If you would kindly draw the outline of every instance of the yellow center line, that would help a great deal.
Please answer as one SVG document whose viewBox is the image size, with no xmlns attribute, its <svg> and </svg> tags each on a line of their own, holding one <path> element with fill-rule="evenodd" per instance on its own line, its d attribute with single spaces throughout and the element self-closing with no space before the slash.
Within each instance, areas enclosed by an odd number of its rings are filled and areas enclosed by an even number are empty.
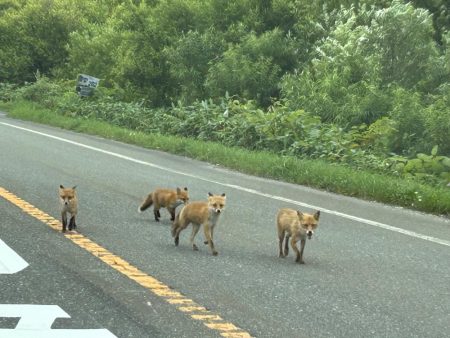
<svg viewBox="0 0 450 338">
<path fill-rule="evenodd" d="M 108 265 L 134 281 L 154 294 L 162 298 L 168 303 L 177 307 L 178 310 L 188 315 L 193 319 L 202 322 L 206 327 L 219 332 L 221 336 L 231 338 L 247 338 L 252 336 L 249 333 L 231 323 L 226 321 L 217 314 L 212 312 L 181 293 L 171 288 L 150 275 L 147 274 L 118 256 L 99 245 L 80 233 L 65 233 L 64 236 L 75 244 L 89 252 Z M 61 222 L 3 188 L 0 186 L 0 196 L 6 200 L 20 208 L 21 210 L 57 231 L 61 231 L 62 227 Z"/>
</svg>

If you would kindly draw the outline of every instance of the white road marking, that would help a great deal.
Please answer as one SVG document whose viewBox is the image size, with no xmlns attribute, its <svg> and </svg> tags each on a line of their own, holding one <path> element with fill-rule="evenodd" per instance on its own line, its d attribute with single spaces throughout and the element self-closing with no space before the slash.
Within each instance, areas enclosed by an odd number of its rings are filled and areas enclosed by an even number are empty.
<svg viewBox="0 0 450 338">
<path fill-rule="evenodd" d="M 29 264 L 13 250 L 4 242 L 0 238 L 0 274 L 14 274 L 26 268 Z"/>
<path fill-rule="evenodd" d="M 434 237 L 425 235 L 415 232 L 374 221 L 343 213 L 294 200 L 275 195 L 264 193 L 257 190 L 247 188 L 236 185 L 230 184 L 208 179 L 195 175 L 186 173 L 149 162 L 140 160 L 113 152 L 81 143 L 69 140 L 45 133 L 7 123 L 0 122 L 0 124 L 39 135 L 81 147 L 129 161 L 183 176 L 189 177 L 238 190 L 265 197 L 297 205 L 308 208 L 314 209 L 340 217 L 352 220 L 369 225 L 403 234 L 412 237 L 424 240 L 438 244 L 450 247 L 450 241 L 441 239 Z"/>
<path fill-rule="evenodd" d="M 92 338 L 112 338 L 116 336 L 106 329 L 51 329 L 52 324 L 56 318 L 69 318 L 71 317 L 57 305 L 39 305 L 17 304 L 0 304 L 0 318 L 20 318 L 14 329 L 6 329 L 0 328 L 0 337 L 23 338 L 51 338 L 55 337 Z M 13 250 L 0 239 L 0 274 L 11 274 L 16 273 L 26 268 L 29 264 Z"/>
<path fill-rule="evenodd" d="M 70 316 L 57 305 L 2 304 L 0 304 L 0 318 L 4 317 L 9 318 L 21 318 L 14 329 L 0 329 L 0 337 L 23 338 L 76 338 L 112 338 L 116 336 L 106 329 L 51 329 L 51 326 L 56 318 L 70 318 Z"/>
</svg>

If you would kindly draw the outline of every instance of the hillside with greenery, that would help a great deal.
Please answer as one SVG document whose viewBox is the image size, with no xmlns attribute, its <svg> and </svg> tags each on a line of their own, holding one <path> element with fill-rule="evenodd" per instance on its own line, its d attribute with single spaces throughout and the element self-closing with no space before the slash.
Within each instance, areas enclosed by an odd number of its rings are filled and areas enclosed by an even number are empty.
<svg viewBox="0 0 450 338">
<path fill-rule="evenodd" d="M 58 0 L 0 0 L 0 101 L 16 104 L 25 100 L 65 116 L 82 119 L 97 119 L 139 132 L 186 137 L 254 151 L 263 151 L 297 159 L 322 161 L 336 167 L 343 167 L 406 180 L 439 189 L 439 195 L 447 194 L 450 175 L 450 9 L 447 0 L 423 1 L 377 0 L 353 1 L 243 0 L 130 0 L 126 1 Z M 75 81 L 79 73 L 101 78 L 100 85 L 93 97 L 82 99 L 75 92 Z"/>
</svg>

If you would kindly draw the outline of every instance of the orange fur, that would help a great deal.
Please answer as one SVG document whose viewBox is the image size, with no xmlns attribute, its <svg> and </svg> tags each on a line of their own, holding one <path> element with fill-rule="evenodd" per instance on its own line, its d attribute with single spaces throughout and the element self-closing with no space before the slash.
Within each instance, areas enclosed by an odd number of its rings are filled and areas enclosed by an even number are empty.
<svg viewBox="0 0 450 338">
<path fill-rule="evenodd" d="M 160 208 L 167 208 L 167 209 L 171 215 L 171 221 L 174 221 L 175 217 L 175 211 L 177 206 L 181 204 L 187 204 L 189 200 L 188 188 L 181 189 L 177 187 L 176 190 L 170 189 L 157 189 L 152 192 L 144 199 L 143 203 L 139 207 L 138 211 L 141 212 L 153 205 L 154 211 L 155 220 L 158 221 L 161 216 L 159 212 Z"/>
<path fill-rule="evenodd" d="M 316 228 L 317 228 L 320 215 L 320 211 L 318 211 L 314 214 L 303 213 L 292 209 L 284 208 L 279 210 L 277 217 L 277 225 L 279 241 L 279 257 L 284 257 L 288 255 L 289 249 L 288 242 L 290 237 L 291 239 L 290 243 L 292 248 L 296 253 L 296 257 L 295 261 L 300 264 L 304 264 L 303 257 L 303 253 L 307 236 L 310 240 Z M 301 243 L 301 248 L 299 251 L 296 244 L 300 239 Z M 283 250 L 283 240 L 285 240 L 284 251 Z"/>
<path fill-rule="evenodd" d="M 203 225 L 204 232 L 206 240 L 204 244 L 209 244 L 212 254 L 217 255 L 218 253 L 215 249 L 213 241 L 213 237 L 214 229 L 218 221 L 218 219 L 224 208 L 226 203 L 226 198 L 225 194 L 219 195 L 215 195 L 208 193 L 208 201 L 201 201 L 193 202 L 183 207 L 177 216 L 172 227 L 172 235 L 175 239 L 175 245 L 178 245 L 180 232 L 185 229 L 191 222 L 193 225 L 192 233 L 190 238 L 190 242 L 194 250 L 198 250 L 198 248 L 194 242 L 194 239 L 199 230 L 200 226 Z"/>
<path fill-rule="evenodd" d="M 59 193 L 61 208 L 62 228 L 62 232 L 66 232 L 67 226 L 67 213 L 70 213 L 71 217 L 68 226 L 69 231 L 70 231 L 76 228 L 75 218 L 77 214 L 78 210 L 78 201 L 76 191 L 76 186 L 69 188 L 65 188 L 61 184 L 59 188 Z"/>
</svg>

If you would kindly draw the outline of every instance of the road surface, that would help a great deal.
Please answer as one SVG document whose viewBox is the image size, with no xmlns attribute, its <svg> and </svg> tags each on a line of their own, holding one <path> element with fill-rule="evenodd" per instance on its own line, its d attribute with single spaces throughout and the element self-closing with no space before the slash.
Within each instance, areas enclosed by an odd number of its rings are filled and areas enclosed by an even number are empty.
<svg viewBox="0 0 450 338">
<path fill-rule="evenodd" d="M 21 311 L 47 314 L 52 304 L 66 315 L 48 321 L 52 332 L 84 332 L 85 336 L 154 337 L 447 337 L 450 331 L 450 222 L 445 218 L 328 193 L 300 186 L 245 175 L 210 164 L 147 149 L 0 116 L 0 192 L 0 241 L 23 260 L 19 271 L 6 273 L 8 263 L 14 265 L 16 261 L 5 253 L 0 258 L 0 286 L 0 335 L 19 332 L 19 318 L 5 314 L 16 304 Z M 214 258 L 204 244 L 202 231 L 196 238 L 201 251 L 194 252 L 188 244 L 190 228 L 182 233 L 179 247 L 175 247 L 171 237 L 169 213 L 161 209 L 161 223 L 154 222 L 152 209 L 139 214 L 137 210 L 144 196 L 156 187 L 178 187 L 189 187 L 191 201 L 205 199 L 208 192 L 227 194 L 227 205 L 215 233 L 215 245 L 220 254 Z M 307 242 L 304 255 L 305 265 L 295 264 L 292 254 L 284 259 L 279 258 L 275 218 L 278 209 L 283 206 L 308 211 L 321 210 L 320 224 L 313 238 Z M 78 230 L 82 237 L 65 236 L 48 224 L 59 219 L 58 188 L 60 184 L 67 186 L 77 185 L 79 201 Z M 107 258 L 98 259 L 103 249 Z"/>
</svg>

